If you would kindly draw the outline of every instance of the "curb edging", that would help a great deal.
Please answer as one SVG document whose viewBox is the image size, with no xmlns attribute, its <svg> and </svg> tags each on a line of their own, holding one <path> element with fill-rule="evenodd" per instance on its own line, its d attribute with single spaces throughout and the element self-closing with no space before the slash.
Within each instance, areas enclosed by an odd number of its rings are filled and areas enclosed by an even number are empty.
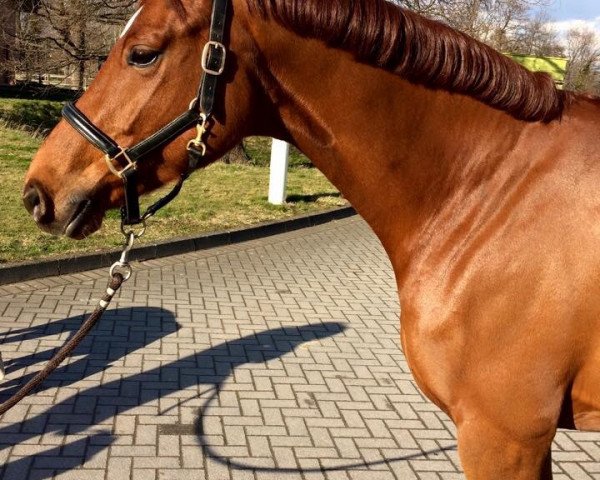
<svg viewBox="0 0 600 480">
<path fill-rule="evenodd" d="M 196 236 L 177 238 L 166 241 L 143 245 L 133 249 L 130 255 L 131 261 L 144 261 L 234 244 L 293 231 L 347 218 L 356 214 L 354 209 L 349 206 L 314 214 L 310 214 L 279 221 L 263 223 L 240 229 L 214 232 Z M 120 257 L 120 250 L 112 250 L 99 253 L 87 254 L 71 257 L 64 256 L 48 260 L 13 263 L 0 266 L 0 285 L 5 285 L 48 277 L 77 273 L 84 271 L 107 267 L 114 263 Z"/>
</svg>

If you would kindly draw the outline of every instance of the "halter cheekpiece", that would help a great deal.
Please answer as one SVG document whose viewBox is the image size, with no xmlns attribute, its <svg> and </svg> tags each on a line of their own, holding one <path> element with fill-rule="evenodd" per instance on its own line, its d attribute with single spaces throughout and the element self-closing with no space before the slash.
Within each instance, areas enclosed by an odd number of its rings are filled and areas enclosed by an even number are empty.
<svg viewBox="0 0 600 480">
<path fill-rule="evenodd" d="M 204 137 L 208 129 L 214 105 L 218 80 L 225 70 L 227 50 L 224 41 L 228 0 L 214 0 L 212 12 L 209 40 L 204 47 L 201 59 L 202 75 L 196 98 L 191 102 L 188 110 L 149 137 L 133 146 L 124 148 L 87 118 L 73 103 L 67 103 L 61 113 L 66 121 L 87 140 L 105 154 L 105 160 L 112 173 L 122 179 L 124 185 L 125 203 L 121 210 L 122 224 L 130 226 L 142 223 L 173 200 L 179 193 L 184 183 L 206 152 Z M 172 191 L 151 206 L 141 216 L 138 191 L 137 165 L 151 152 L 175 139 L 195 125 L 197 129 L 197 136 L 188 143 L 189 165 L 187 171 L 183 173 Z"/>
</svg>

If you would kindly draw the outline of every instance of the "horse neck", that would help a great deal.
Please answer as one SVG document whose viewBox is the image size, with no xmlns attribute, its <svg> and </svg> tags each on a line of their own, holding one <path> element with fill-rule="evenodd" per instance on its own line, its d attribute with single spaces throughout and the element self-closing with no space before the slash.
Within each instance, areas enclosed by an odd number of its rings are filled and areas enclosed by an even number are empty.
<svg viewBox="0 0 600 480">
<path fill-rule="evenodd" d="M 504 161 L 522 134 L 525 124 L 468 97 L 428 89 L 408 82 L 384 70 L 356 62 L 351 54 L 329 48 L 319 41 L 303 38 L 273 23 L 266 23 L 254 32 L 259 52 L 258 75 L 285 125 L 285 133 L 276 128 L 268 134 L 285 138 L 298 146 L 344 195 L 375 231 L 391 258 L 398 276 L 402 275 L 414 251 L 444 218 L 443 231 L 451 234 L 453 214 L 447 210 L 472 200 L 472 193 L 488 180 L 493 178 L 500 163 Z"/>
</svg>

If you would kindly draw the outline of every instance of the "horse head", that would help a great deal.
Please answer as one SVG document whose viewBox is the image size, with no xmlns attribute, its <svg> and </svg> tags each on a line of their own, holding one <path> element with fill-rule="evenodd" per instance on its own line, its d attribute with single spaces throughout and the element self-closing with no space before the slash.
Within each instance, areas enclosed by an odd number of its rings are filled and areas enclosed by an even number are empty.
<svg viewBox="0 0 600 480">
<path fill-rule="evenodd" d="M 213 2 L 209 0 L 145 0 L 119 39 L 90 87 L 77 102 L 77 109 L 87 117 L 92 124 L 125 149 L 147 139 L 189 108 L 197 97 L 198 87 L 203 74 L 201 58 L 210 34 Z M 106 211 L 124 204 L 123 182 L 115 173 L 122 158 L 107 162 L 104 154 L 63 119 L 50 134 L 35 157 L 27 174 L 23 196 L 24 204 L 42 229 L 54 234 L 64 234 L 73 238 L 82 238 L 99 229 Z M 198 167 L 204 166 L 219 158 L 251 131 L 258 131 L 264 116 L 255 116 L 256 95 L 252 93 L 254 80 L 252 70 L 254 55 L 248 28 L 233 28 L 233 6 L 225 4 L 227 15 L 222 29 L 225 34 L 223 41 L 227 49 L 227 59 L 223 62 L 224 70 L 218 77 L 212 115 L 204 141 L 207 149 Z M 146 193 L 177 179 L 188 166 L 186 146 L 195 133 L 194 125 L 188 125 L 151 152 L 136 167 L 137 183 L 136 194 Z M 244 16 L 236 13 L 236 23 L 244 22 Z"/>
</svg>

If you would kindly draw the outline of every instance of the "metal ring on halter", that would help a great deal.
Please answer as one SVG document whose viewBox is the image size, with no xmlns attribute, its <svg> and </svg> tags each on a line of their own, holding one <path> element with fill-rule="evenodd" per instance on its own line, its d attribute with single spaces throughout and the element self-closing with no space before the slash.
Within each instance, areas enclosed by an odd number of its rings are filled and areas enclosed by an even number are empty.
<svg viewBox="0 0 600 480">
<path fill-rule="evenodd" d="M 153 217 L 156 213 L 157 212 L 152 212 L 146 211 L 141 218 L 141 220 L 145 225 L 146 220 L 147 220 Z M 145 233 L 144 231 L 143 233 Z"/>
<path fill-rule="evenodd" d="M 131 231 L 127 235 L 127 241 L 122 251 L 120 259 L 111 266 L 110 271 L 110 276 L 113 277 L 115 273 L 121 273 L 121 274 L 126 282 L 132 275 L 132 268 L 128 261 L 128 257 L 131 250 L 137 237 L 135 233 Z"/>
<path fill-rule="evenodd" d="M 104 158 L 107 165 L 109 169 L 112 173 L 120 178 L 123 178 L 125 173 L 130 170 L 138 168 L 136 162 L 131 159 L 127 151 L 120 146 L 120 152 L 113 156 L 106 154 Z M 113 164 L 121 158 L 124 159 L 127 165 L 120 170 Z"/>
<path fill-rule="evenodd" d="M 146 219 L 150 217 L 148 217 L 144 216 L 141 220 L 142 227 L 140 231 L 136 233 L 132 229 L 126 230 L 125 231 L 125 226 L 122 222 L 121 227 L 121 231 L 125 237 L 129 238 L 132 234 L 136 240 L 140 238 L 145 234 L 147 227 L 146 223 Z"/>
<path fill-rule="evenodd" d="M 132 275 L 133 271 L 131 265 L 127 263 L 116 262 L 116 263 L 112 265 L 109 273 L 112 278 L 116 273 L 120 273 L 123 277 L 124 281 L 126 281 L 130 279 Z"/>
</svg>

